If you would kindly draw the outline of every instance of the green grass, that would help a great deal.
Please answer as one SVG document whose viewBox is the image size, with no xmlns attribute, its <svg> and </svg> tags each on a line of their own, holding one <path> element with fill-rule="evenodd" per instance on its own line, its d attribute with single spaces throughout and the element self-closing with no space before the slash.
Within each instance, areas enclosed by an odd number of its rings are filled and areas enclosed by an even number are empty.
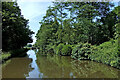
<svg viewBox="0 0 120 80">
<path fill-rule="evenodd" d="M 23 57 L 27 55 L 27 53 L 26 55 L 27 49 L 16 49 L 18 50 L 13 50 L 6 52 L 2 52 L 2 54 L 0 56 L 0 61 L 5 61 L 13 57 Z"/>
<path fill-rule="evenodd" d="M 9 52 L 2 52 L 1 57 L 0 55 L 0 60 L 3 60 L 9 58 L 7 57 L 11 57 L 11 53 Z"/>
</svg>

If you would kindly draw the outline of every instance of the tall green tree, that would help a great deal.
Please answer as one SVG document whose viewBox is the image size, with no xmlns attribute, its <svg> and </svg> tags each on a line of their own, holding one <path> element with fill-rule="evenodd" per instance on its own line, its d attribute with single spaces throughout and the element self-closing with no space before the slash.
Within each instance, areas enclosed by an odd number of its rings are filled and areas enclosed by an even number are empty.
<svg viewBox="0 0 120 80">
<path fill-rule="evenodd" d="M 5 51 L 12 50 L 21 48 L 26 45 L 28 44 L 26 43 L 31 43 L 32 41 L 32 35 L 34 32 L 30 30 L 28 25 L 26 24 L 28 24 L 28 20 L 26 20 L 23 16 L 22 14 L 21 16 L 21 11 L 19 7 L 16 2 L 3 2 L 2 5 L 2 45 L 3 49 L 2 47 L 3 51 Z"/>
<path fill-rule="evenodd" d="M 63 25 L 64 29 L 63 27 L 63 34 L 64 34 L 63 38 L 63 42 L 66 44 L 71 44 L 72 43 L 71 39 L 72 35 L 72 29 L 70 24 L 70 20 L 64 20 Z"/>
<path fill-rule="evenodd" d="M 49 25 L 49 29 L 48 28 L 45 30 L 49 30 L 49 38 L 47 38 L 47 39 L 49 43 L 45 46 L 50 46 L 52 43 L 53 45 L 55 44 L 59 45 L 60 43 L 69 44 L 76 44 L 80 42 L 86 43 L 87 42 L 93 44 L 91 45 L 97 44 L 97 45 L 109 40 L 114 37 L 115 29 L 114 24 L 116 23 L 117 19 L 117 15 L 113 13 L 111 9 L 114 7 L 113 3 L 107 2 L 79 2 L 81 3 L 75 2 L 53 2 L 53 6 L 48 8 L 46 15 L 46 16 L 43 17 L 42 23 L 42 25 L 43 23 L 45 28 L 48 24 Z M 41 27 L 40 32 L 39 30 L 37 36 L 38 36 L 37 40 L 39 41 L 41 37 L 40 37 L 42 30 L 44 33 L 44 30 L 41 29 L 44 27 Z M 54 34 L 56 35 L 53 35 Z"/>
</svg>

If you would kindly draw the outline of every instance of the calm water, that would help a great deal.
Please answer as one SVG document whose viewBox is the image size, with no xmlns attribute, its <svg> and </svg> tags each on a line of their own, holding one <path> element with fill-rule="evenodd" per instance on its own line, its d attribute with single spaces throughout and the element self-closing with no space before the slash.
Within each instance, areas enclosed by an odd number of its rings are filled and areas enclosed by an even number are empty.
<svg viewBox="0 0 120 80">
<path fill-rule="evenodd" d="M 28 57 L 22 58 L 13 58 L 7 62 L 7 63 L 3 65 L 2 70 L 2 77 L 5 78 L 118 78 L 118 69 L 116 69 L 112 67 L 99 63 L 98 63 L 91 61 L 82 61 L 74 60 L 69 57 L 65 56 L 59 57 L 61 56 L 51 55 L 53 56 L 49 55 L 46 56 L 35 54 L 36 53 L 32 50 L 27 51 Z"/>
</svg>

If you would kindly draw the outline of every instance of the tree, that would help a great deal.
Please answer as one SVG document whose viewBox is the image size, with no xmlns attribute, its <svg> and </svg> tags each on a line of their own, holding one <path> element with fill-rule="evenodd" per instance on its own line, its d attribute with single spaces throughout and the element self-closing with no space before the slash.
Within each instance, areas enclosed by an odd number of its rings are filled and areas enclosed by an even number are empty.
<svg viewBox="0 0 120 80">
<path fill-rule="evenodd" d="M 39 41 L 42 40 L 43 36 L 41 36 L 45 31 L 44 37 L 46 33 L 47 38 L 43 38 L 46 40 L 46 44 L 45 45 L 50 47 L 56 45 L 57 47 L 60 43 L 67 44 L 76 44 L 81 43 L 79 42 L 85 43 L 87 42 L 92 44 L 93 46 L 94 44 L 98 45 L 104 42 L 109 40 L 114 37 L 115 29 L 117 28 L 113 27 L 117 20 L 117 16 L 111 10 L 111 9 L 114 5 L 112 3 L 108 2 L 79 2 L 81 3 L 75 2 L 53 2 L 53 6 L 48 8 L 46 15 L 44 16 L 42 21 L 41 22 L 42 25 L 36 37 L 37 37 L 37 44 L 42 45 Z M 47 29 L 42 29 L 45 28 Z M 43 25 L 44 23 L 44 27 Z M 44 40 L 43 42 L 45 42 Z M 50 27 L 47 27 L 48 26 Z"/>
<path fill-rule="evenodd" d="M 23 15 L 21 15 L 21 11 L 19 7 L 16 2 L 3 2 L 2 5 L 2 24 L 3 22 L 2 27 L 2 47 L 3 51 L 7 51 L 21 48 L 26 45 L 28 44 L 26 43 L 31 43 L 32 41 L 32 35 L 34 32 L 30 30 L 28 25 L 26 24 L 28 24 L 28 20 L 24 19 Z"/>
<path fill-rule="evenodd" d="M 63 27 L 63 35 L 64 33 L 63 38 L 63 42 L 67 44 L 71 44 L 71 38 L 72 32 L 71 34 L 72 30 L 70 23 L 70 20 L 64 20 L 63 25 L 64 29 Z"/>
</svg>

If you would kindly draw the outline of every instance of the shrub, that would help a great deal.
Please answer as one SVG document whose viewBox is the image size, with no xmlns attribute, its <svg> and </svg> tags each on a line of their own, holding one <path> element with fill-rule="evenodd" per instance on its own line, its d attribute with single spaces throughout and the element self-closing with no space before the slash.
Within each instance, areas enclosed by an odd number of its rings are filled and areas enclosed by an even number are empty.
<svg viewBox="0 0 120 80">
<path fill-rule="evenodd" d="M 11 55 L 11 57 L 23 57 L 27 55 L 27 53 L 25 53 L 29 50 L 25 49 L 18 49 L 10 51 Z"/>
<path fill-rule="evenodd" d="M 62 55 L 66 56 L 64 55 L 71 55 L 72 49 L 72 45 L 65 45 L 62 43 L 60 43 L 55 49 L 56 54 Z"/>
<path fill-rule="evenodd" d="M 56 54 L 60 54 L 61 56 L 62 52 L 62 49 L 64 45 L 65 44 L 61 43 L 57 46 L 56 50 Z"/>
<path fill-rule="evenodd" d="M 72 52 L 72 53 L 71 57 L 75 59 L 80 59 L 78 60 L 83 59 L 89 59 L 88 55 L 92 53 L 93 51 L 93 46 L 91 44 L 87 43 L 79 43 L 79 44 L 75 46 Z"/>
<path fill-rule="evenodd" d="M 91 60 L 95 60 L 95 61 L 104 63 L 110 65 L 114 67 L 120 68 L 119 66 L 120 64 L 119 63 L 120 57 L 119 59 L 118 48 L 118 44 L 117 40 L 110 40 L 110 41 L 102 43 L 101 45 L 97 46 L 97 50 L 95 51 L 94 49 L 94 53 L 90 54 L 89 57 Z"/>
<path fill-rule="evenodd" d="M 64 45 L 62 49 L 62 51 L 61 55 L 71 55 L 72 51 L 72 47 L 69 45 Z"/>
<path fill-rule="evenodd" d="M 0 60 L 3 60 L 8 58 L 11 57 L 11 53 L 9 52 L 2 52 L 1 57 L 0 55 Z"/>
</svg>

